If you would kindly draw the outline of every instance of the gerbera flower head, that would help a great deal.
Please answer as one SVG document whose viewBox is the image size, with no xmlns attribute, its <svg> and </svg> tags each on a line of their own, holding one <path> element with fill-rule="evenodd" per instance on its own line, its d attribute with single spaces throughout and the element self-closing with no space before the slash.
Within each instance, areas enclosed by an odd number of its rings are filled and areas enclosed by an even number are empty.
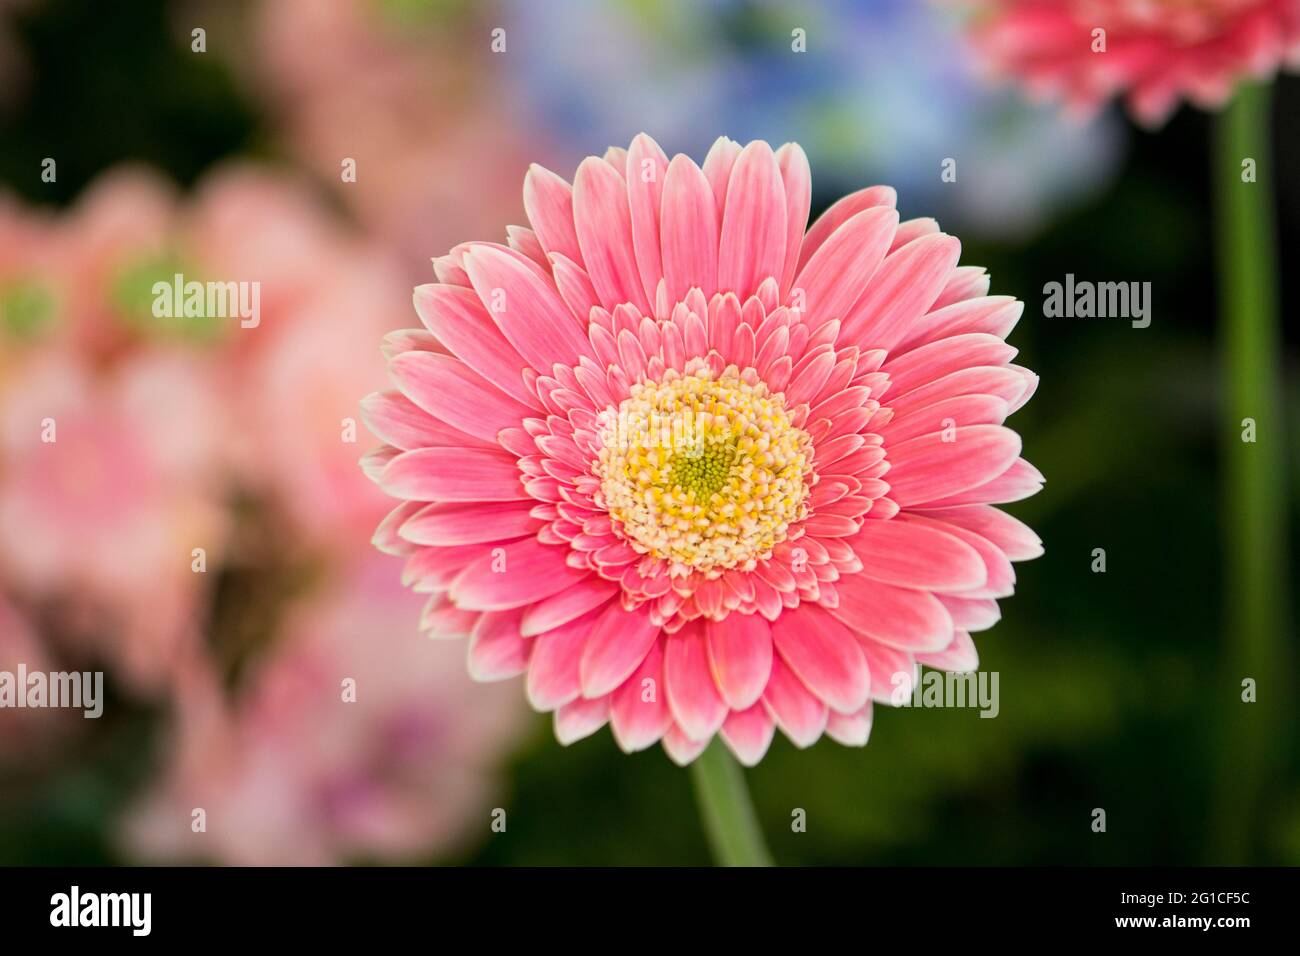
<svg viewBox="0 0 1300 956">
<path fill-rule="evenodd" d="M 1086 113 L 1117 94 L 1125 97 L 1133 115 L 1146 124 L 1160 124 L 1184 98 L 1206 108 L 1223 104 L 1238 81 L 1249 76 L 1264 78 L 1272 75 L 1282 64 L 1300 65 L 1300 0 L 978 0 L 972 5 L 980 12 L 975 31 L 976 43 L 998 71 L 1020 78 L 1037 94 L 1062 98 Z"/>
<path fill-rule="evenodd" d="M 531 705 L 555 713 L 556 734 L 567 743 L 608 724 L 628 752 L 660 742 L 675 761 L 689 763 L 718 732 L 745 764 L 762 758 L 777 726 L 800 747 L 826 733 L 847 745 L 866 743 L 873 701 L 884 703 L 916 679 L 918 664 L 966 670 L 978 665 L 970 632 L 992 625 L 1015 580 L 1010 562 L 1042 553 L 1034 533 L 991 505 L 1032 495 L 1043 481 L 1002 421 L 1028 399 L 1038 381 L 1003 340 L 1023 310 L 1014 298 L 989 295 L 985 270 L 957 265 L 960 243 L 927 218 L 899 223 L 893 189 L 872 186 L 838 201 L 807 230 L 811 171 L 800 147 L 718 140 L 701 168 L 682 154 L 670 160 L 646 135 L 581 163 L 573 184 L 534 166 L 523 184 L 530 228 L 510 227 L 508 244 L 467 243 L 434 261 L 439 282 L 415 289 L 415 307 L 426 328 L 394 333 L 385 342 L 396 390 L 368 396 L 362 410 L 384 445 L 362 460 L 366 472 L 401 503 L 378 528 L 378 547 L 406 557 L 405 581 L 430 595 L 421 623 L 436 635 L 469 634 L 469 670 L 486 681 L 524 674 Z"/>
</svg>

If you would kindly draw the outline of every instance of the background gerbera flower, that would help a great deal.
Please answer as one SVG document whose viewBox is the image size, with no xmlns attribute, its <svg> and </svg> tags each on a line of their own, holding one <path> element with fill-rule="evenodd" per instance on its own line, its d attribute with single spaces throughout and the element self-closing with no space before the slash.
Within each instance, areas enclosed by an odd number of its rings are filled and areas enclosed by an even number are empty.
<svg viewBox="0 0 1300 956">
<path fill-rule="evenodd" d="M 466 243 L 434 261 L 440 282 L 416 288 L 414 305 L 426 328 L 393 334 L 385 344 L 395 390 L 368 396 L 362 410 L 384 445 L 362 460 L 367 473 L 401 502 L 375 533 L 379 548 L 407 556 L 405 583 L 430 595 L 421 623 L 441 634 L 468 634 L 470 672 L 484 681 L 524 674 L 531 705 L 555 713 L 556 736 L 567 744 L 609 723 L 621 748 L 633 752 L 660 741 L 674 761 L 688 763 L 719 733 L 743 763 L 759 761 L 777 728 L 804 747 L 825 733 L 846 744 L 866 743 L 873 705 L 914 680 L 918 664 L 965 670 L 978 664 L 970 632 L 991 626 L 1015 582 L 1011 562 L 1042 553 L 1037 536 L 993 505 L 1033 495 L 1042 480 L 1003 421 L 1030 397 L 1038 381 L 1004 341 L 1023 309 L 1015 299 L 990 295 L 984 270 L 958 265 L 959 243 L 928 219 L 899 222 L 892 188 L 875 186 L 841 199 L 805 232 L 812 180 L 801 148 L 718 139 L 702 167 L 643 136 L 580 164 L 573 185 L 537 166 L 525 177 L 524 200 L 531 228 L 510 227 L 508 244 Z"/>
<path fill-rule="evenodd" d="M 0 391 L 0 572 L 6 585 L 33 602 L 55 602 L 76 637 L 120 664 L 122 674 L 133 684 L 157 690 L 178 658 L 189 652 L 195 639 L 193 619 L 202 603 L 203 577 L 191 571 L 191 550 L 200 542 L 213 561 L 222 553 L 227 524 L 209 465 L 212 459 L 218 398 L 209 369 L 185 355 L 161 350 L 139 354 L 105 375 L 78 358 L 60 352 L 31 356 Z"/>
<path fill-rule="evenodd" d="M 1222 104 L 1240 79 L 1271 77 L 1282 64 L 1300 65 L 1300 2 L 1296 0 L 1061 0 L 982 0 L 974 5 L 980 15 L 975 33 L 977 44 L 999 71 L 1021 78 L 1034 92 L 1065 99 L 1074 107 L 1090 111 L 1113 96 L 1123 95 L 1136 118 L 1151 125 L 1162 122 L 1184 98 L 1206 108 Z M 1104 51 L 1095 47 L 1095 30 L 1104 30 Z"/>
<path fill-rule="evenodd" d="M 389 560 L 372 552 L 290 606 L 279 642 L 239 692 L 228 699 L 207 668 L 187 669 L 179 679 L 178 722 L 166 742 L 166 772 L 125 818 L 120 838 L 133 857 L 153 861 L 204 861 L 238 865 L 328 865 L 366 860 L 417 860 L 461 849 L 472 840 L 495 797 L 495 763 L 516 735 L 524 707 L 504 686 L 485 696 L 465 675 L 454 646 L 412 639 L 407 624 L 420 603 L 393 578 Z M 193 829 L 195 807 L 205 810 L 205 830 Z"/>
</svg>

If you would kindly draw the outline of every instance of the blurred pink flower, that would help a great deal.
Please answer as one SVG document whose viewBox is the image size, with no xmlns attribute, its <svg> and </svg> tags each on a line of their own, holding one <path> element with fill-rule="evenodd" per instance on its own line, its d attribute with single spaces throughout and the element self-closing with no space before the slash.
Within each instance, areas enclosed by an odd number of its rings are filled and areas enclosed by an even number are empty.
<svg viewBox="0 0 1300 956">
<path fill-rule="evenodd" d="M 383 365 L 374 341 L 401 324 L 408 307 L 400 271 L 389 256 L 361 239 L 297 178 L 245 164 L 221 168 L 203 179 L 192 198 L 182 202 L 164 181 L 142 169 L 117 169 L 94 183 L 66 216 L 51 224 L 42 262 L 27 264 L 8 285 L 0 272 L 0 306 L 7 288 L 28 289 L 37 279 L 55 303 L 55 330 L 43 341 L 108 365 L 159 343 L 191 356 L 221 400 L 203 427 L 220 431 L 211 465 L 214 475 L 270 499 L 285 512 L 306 546 L 353 550 L 382 511 L 382 494 L 355 474 L 357 395 L 383 384 Z M 185 280 L 257 283 L 260 295 L 260 321 L 246 329 L 233 317 L 157 319 L 151 313 L 154 282 L 171 283 L 178 272 Z M 26 239 L 42 224 L 0 210 L 0 247 L 34 248 Z"/>
<path fill-rule="evenodd" d="M 409 626 L 419 602 L 399 587 L 384 559 L 366 559 L 360 567 L 345 568 L 291 613 L 280 642 L 258 663 L 232 708 L 227 708 L 207 671 L 192 671 L 179 698 L 179 725 L 167 776 L 126 821 L 125 838 L 131 852 L 148 860 L 206 860 L 239 865 L 317 865 L 360 860 L 416 860 L 453 851 L 490 832 L 495 784 L 491 770 L 518 735 L 522 714 L 516 696 L 501 688 L 484 696 L 463 673 L 463 658 L 455 643 L 418 637 Z M 193 809 L 206 811 L 206 832 L 193 832 Z"/>
<path fill-rule="evenodd" d="M 279 0 L 256 5 L 253 24 L 260 56 L 244 65 L 260 97 L 269 99 L 283 125 L 293 156 L 331 186 L 368 229 L 400 252 L 407 275 L 426 275 L 428 249 L 448 247 L 465 234 L 478 234 L 519 216 L 518 177 L 526 165 L 528 132 L 524 117 L 511 117 L 507 99 L 500 92 L 489 46 L 489 28 L 471 16 L 472 4 L 426 5 L 423 9 L 361 0 Z M 343 180 L 343 162 L 355 160 L 355 181 Z M 475 30 L 473 42 L 466 38 L 469 27 Z"/>
<path fill-rule="evenodd" d="M 1133 114 L 1147 125 L 1163 122 L 1184 97 L 1205 108 L 1221 105 L 1243 77 L 1271 77 L 1281 64 L 1300 65 L 1300 0 L 976 0 L 977 19 L 974 33 L 978 46 L 998 71 L 1018 78 L 1036 93 L 1065 99 L 1071 106 L 1089 112 L 1113 96 L 1124 95 Z"/>
<path fill-rule="evenodd" d="M 302 182 L 249 167 L 232 167 L 208 177 L 184 217 L 182 247 L 211 277 L 260 283 L 262 319 L 259 327 L 232 330 L 222 378 L 231 421 L 227 442 L 242 482 L 283 510 L 303 544 L 352 553 L 383 510 L 383 495 L 356 475 L 358 409 L 355 396 L 384 383 L 384 365 L 375 341 L 402 324 L 409 308 L 399 270 L 389 256 L 360 239 L 323 209 Z"/>
<path fill-rule="evenodd" d="M 101 358 L 127 346 L 149 328 L 137 312 L 148 307 L 148 299 L 130 294 L 141 285 L 146 293 L 150 283 L 136 274 L 145 271 L 166 271 L 175 261 L 175 235 L 179 198 L 171 184 L 147 167 L 125 166 L 107 172 L 92 182 L 57 223 L 53 251 L 57 276 L 60 311 L 59 337 L 87 355 Z"/>
<path fill-rule="evenodd" d="M 161 351 L 141 353 L 102 374 L 74 355 L 60 352 L 34 354 L 12 372 L 0 393 L 0 565 L 6 585 L 33 601 L 56 602 L 70 615 L 76 609 L 75 629 L 95 641 L 98 649 L 122 664 L 127 677 L 150 685 L 163 678 L 193 637 L 197 601 L 206 589 L 206 575 L 192 572 L 193 549 L 201 547 L 214 567 L 223 547 L 224 525 L 219 486 L 210 470 L 219 412 L 210 374 L 192 356 Z"/>
<path fill-rule="evenodd" d="M 385 443 L 362 466 L 400 505 L 375 533 L 380 549 L 408 556 L 403 580 L 431 596 L 423 624 L 470 634 L 469 671 L 484 681 L 526 674 L 529 701 L 554 713 L 557 737 L 566 744 L 611 723 L 618 744 L 630 752 L 659 742 L 678 763 L 691 762 L 718 732 L 745 764 L 761 760 L 777 726 L 799 747 L 827 735 L 862 746 L 870 730 L 872 701 L 887 702 L 921 665 L 966 671 L 978 663 L 970 631 L 991 627 L 1015 584 L 1011 562 L 1042 553 L 1034 532 L 992 506 L 1034 494 L 1042 480 L 1003 421 L 1033 395 L 1038 376 L 1010 362 L 1017 352 L 1003 341 L 1024 308 L 1013 298 L 989 295 L 985 270 L 958 266 L 960 243 L 927 218 L 899 223 L 893 189 L 875 186 L 843 198 L 806 231 L 812 178 L 802 149 L 718 140 L 701 169 L 683 154 L 671 160 L 643 133 L 630 146 L 582 161 L 573 185 L 537 166 L 525 178 L 524 199 L 533 229 L 511 231 L 511 246 L 469 242 L 436 262 L 441 283 L 417 287 L 414 305 L 429 332 L 410 332 L 389 363 L 397 389 L 366 398 L 367 421 Z"/>
</svg>

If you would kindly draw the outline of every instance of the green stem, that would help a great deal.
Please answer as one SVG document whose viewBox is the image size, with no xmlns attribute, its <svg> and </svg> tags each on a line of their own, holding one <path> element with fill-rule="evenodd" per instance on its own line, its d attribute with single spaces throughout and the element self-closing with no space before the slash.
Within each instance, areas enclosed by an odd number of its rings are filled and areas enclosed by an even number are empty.
<svg viewBox="0 0 1300 956">
<path fill-rule="evenodd" d="M 1286 673 L 1284 659 L 1286 563 L 1283 461 L 1286 446 L 1281 391 L 1281 339 L 1277 301 L 1277 261 L 1271 175 L 1270 88 L 1252 84 L 1241 89 L 1232 104 L 1216 120 L 1213 163 L 1217 222 L 1220 330 L 1225 388 L 1223 411 L 1226 635 L 1228 686 L 1217 692 L 1228 695 L 1219 781 L 1218 840 L 1212 863 L 1229 864 L 1252 860 L 1261 791 L 1280 743 L 1277 735 Z M 1248 677 L 1256 681 L 1257 703 L 1242 703 L 1241 682 Z M 1243 181 L 1243 163 L 1253 159 L 1257 181 Z M 1243 440 L 1244 419 L 1255 421 L 1255 441 Z"/>
<path fill-rule="evenodd" d="M 707 838 L 715 860 L 723 866 L 772 866 L 772 861 L 766 846 L 749 795 L 741 768 L 719 740 L 714 740 L 691 766 L 691 774 Z"/>
</svg>

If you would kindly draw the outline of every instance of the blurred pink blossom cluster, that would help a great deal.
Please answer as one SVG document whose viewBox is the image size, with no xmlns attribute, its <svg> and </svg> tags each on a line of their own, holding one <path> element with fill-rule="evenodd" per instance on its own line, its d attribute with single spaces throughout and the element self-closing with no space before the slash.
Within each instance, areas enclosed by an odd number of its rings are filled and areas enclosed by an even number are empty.
<svg viewBox="0 0 1300 956">
<path fill-rule="evenodd" d="M 105 174 L 63 213 L 49 215 L 0 196 L 0 669 L 103 670 L 116 695 L 170 715 L 156 769 L 123 830 L 132 858 L 291 864 L 420 858 L 447 851 L 476 826 L 489 833 L 493 769 L 518 731 L 520 713 L 511 694 L 468 699 L 460 654 L 415 632 L 418 599 L 391 585 L 386 558 L 366 558 L 371 530 L 386 505 L 356 465 L 367 441 L 358 423 L 357 397 L 385 383 L 379 337 L 408 323 L 407 284 L 392 252 L 358 233 L 291 175 L 240 165 L 214 170 L 185 197 L 150 172 L 124 168 Z M 37 744 L 97 732 L 97 725 L 50 709 L 3 721 L 0 762 L 29 762 Z M 230 312 L 188 315 L 173 291 L 219 285 L 257 290 L 257 323 Z"/>
<path fill-rule="evenodd" d="M 254 5 L 248 24 L 254 53 L 238 72 L 274 110 L 284 149 L 333 188 L 368 230 L 394 248 L 409 276 L 425 281 L 429 249 L 446 249 L 466 235 L 494 234 L 521 214 L 517 179 L 537 150 L 538 129 L 512 113 L 509 96 L 499 85 L 502 71 L 488 44 L 492 23 L 480 16 L 486 6 L 464 2 L 411 3 L 392 0 L 278 0 Z"/>
</svg>

